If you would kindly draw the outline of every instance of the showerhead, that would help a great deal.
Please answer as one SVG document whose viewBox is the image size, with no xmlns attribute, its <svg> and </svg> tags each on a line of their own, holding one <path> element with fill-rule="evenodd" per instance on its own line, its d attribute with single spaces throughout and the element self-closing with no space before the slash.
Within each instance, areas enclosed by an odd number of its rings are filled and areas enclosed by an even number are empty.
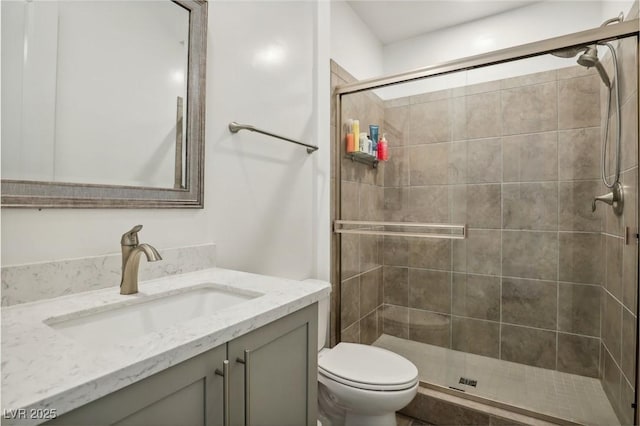
<svg viewBox="0 0 640 426">
<path fill-rule="evenodd" d="M 598 54 L 597 49 L 593 46 L 589 46 L 582 55 L 578 56 L 577 63 L 588 68 L 595 66 L 599 63 Z"/>
<path fill-rule="evenodd" d="M 572 58 L 581 52 L 585 52 L 578 57 L 577 62 L 580 65 L 588 68 L 595 67 L 604 83 L 609 88 L 611 87 L 611 83 L 606 71 L 600 61 L 599 61 L 597 49 L 595 45 L 588 46 L 574 47 L 551 52 L 552 55 L 563 58 Z"/>
<path fill-rule="evenodd" d="M 584 66 L 588 68 L 595 67 L 604 83 L 607 88 L 611 88 L 611 83 L 606 71 L 603 66 L 598 57 L 597 47 L 593 46 L 589 46 L 583 54 L 578 57 L 577 62 L 579 65 Z"/>
</svg>

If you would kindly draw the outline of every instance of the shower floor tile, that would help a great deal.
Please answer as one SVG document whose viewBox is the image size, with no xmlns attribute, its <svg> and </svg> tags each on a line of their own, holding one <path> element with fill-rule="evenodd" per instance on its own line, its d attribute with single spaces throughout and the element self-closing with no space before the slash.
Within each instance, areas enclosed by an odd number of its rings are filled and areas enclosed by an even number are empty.
<svg viewBox="0 0 640 426">
<path fill-rule="evenodd" d="M 401 355 L 412 361 L 418 368 L 421 381 L 441 386 L 463 389 L 465 393 L 573 422 L 590 425 L 613 425 L 620 424 L 610 404 L 598 379 L 565 373 L 452 350 L 399 338 L 384 334 L 372 345 L 385 348 Z M 478 381 L 476 387 L 458 383 L 462 377 Z"/>
</svg>

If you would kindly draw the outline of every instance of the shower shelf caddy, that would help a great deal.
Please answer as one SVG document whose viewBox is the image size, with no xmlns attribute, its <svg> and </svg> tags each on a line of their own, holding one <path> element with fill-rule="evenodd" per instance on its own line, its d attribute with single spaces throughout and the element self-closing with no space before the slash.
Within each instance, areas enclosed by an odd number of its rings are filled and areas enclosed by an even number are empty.
<svg viewBox="0 0 640 426">
<path fill-rule="evenodd" d="M 409 237 L 444 239 L 463 239 L 467 238 L 467 224 L 461 224 L 422 223 L 416 222 L 396 222 L 368 221 L 334 220 L 334 232 L 342 234 L 354 234 Z"/>
<path fill-rule="evenodd" d="M 353 161 L 368 165 L 374 168 L 377 168 L 379 161 L 374 155 L 369 154 L 362 152 L 352 152 L 346 154 L 346 158 L 350 159 Z"/>
</svg>

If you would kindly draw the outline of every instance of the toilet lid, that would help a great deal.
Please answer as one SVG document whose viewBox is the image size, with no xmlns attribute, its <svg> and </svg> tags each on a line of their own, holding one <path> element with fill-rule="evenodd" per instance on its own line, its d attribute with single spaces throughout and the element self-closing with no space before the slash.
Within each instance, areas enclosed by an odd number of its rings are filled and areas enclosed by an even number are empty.
<svg viewBox="0 0 640 426">
<path fill-rule="evenodd" d="M 345 384 L 364 389 L 381 390 L 394 390 L 407 389 L 417 383 L 418 371 L 413 363 L 401 356 L 385 349 L 367 345 L 348 343 L 340 343 L 330 350 L 322 351 L 319 355 L 318 364 L 320 373 Z"/>
</svg>

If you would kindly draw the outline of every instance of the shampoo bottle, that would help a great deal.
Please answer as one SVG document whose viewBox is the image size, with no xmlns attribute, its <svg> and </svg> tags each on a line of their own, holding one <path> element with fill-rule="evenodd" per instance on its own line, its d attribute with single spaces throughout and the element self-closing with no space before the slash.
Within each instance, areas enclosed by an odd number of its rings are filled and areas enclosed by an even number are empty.
<svg viewBox="0 0 640 426">
<path fill-rule="evenodd" d="M 360 147 L 359 142 L 360 131 L 359 120 L 353 120 L 352 127 L 352 132 L 354 136 L 354 151 L 360 151 Z"/>
<path fill-rule="evenodd" d="M 377 125 L 371 125 L 369 126 L 370 132 L 370 138 L 372 142 L 372 148 L 369 153 L 374 156 L 377 156 L 377 145 L 379 138 L 379 126 Z"/>
<path fill-rule="evenodd" d="M 369 146 L 368 146 L 370 141 L 369 140 L 366 133 L 360 133 L 360 134 L 359 144 L 360 152 L 364 153 L 368 153 Z"/>
<path fill-rule="evenodd" d="M 353 130 L 353 120 L 349 119 L 346 123 L 346 151 L 347 153 L 351 153 L 355 151 L 354 137 Z"/>
<path fill-rule="evenodd" d="M 382 161 L 387 161 L 388 159 L 388 144 L 386 138 L 386 134 L 383 134 L 379 142 L 378 143 L 378 159 Z"/>
</svg>

